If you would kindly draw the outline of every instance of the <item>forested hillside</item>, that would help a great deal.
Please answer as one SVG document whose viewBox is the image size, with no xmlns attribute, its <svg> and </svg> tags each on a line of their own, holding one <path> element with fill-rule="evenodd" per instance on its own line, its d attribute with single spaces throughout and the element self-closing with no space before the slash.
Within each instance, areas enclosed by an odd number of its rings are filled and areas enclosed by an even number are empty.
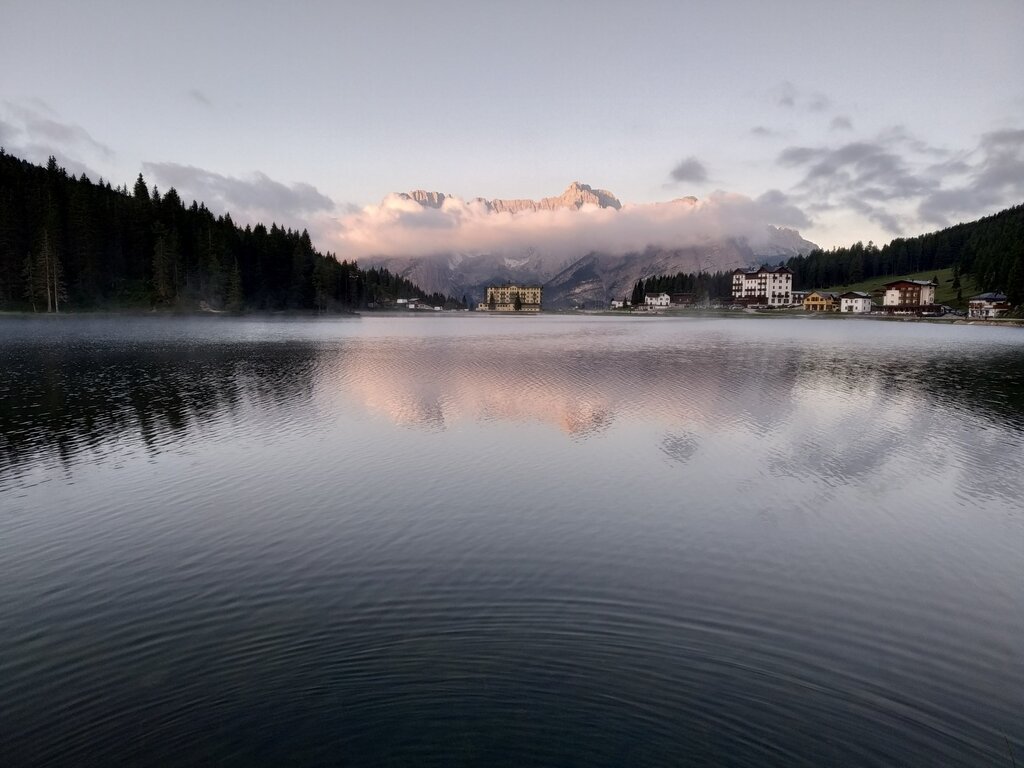
<svg viewBox="0 0 1024 768">
<path fill-rule="evenodd" d="M 828 251 L 817 249 L 804 256 L 791 257 L 785 264 L 794 272 L 794 288 L 809 289 L 852 284 L 876 277 L 958 268 L 959 273 L 971 276 L 975 284 L 983 290 L 1005 292 L 1012 304 L 1024 303 L 1024 205 L 1019 205 L 988 217 L 912 238 L 897 238 L 880 248 L 871 243 L 832 249 Z"/>
<path fill-rule="evenodd" d="M 634 306 L 644 304 L 645 295 L 663 293 L 691 293 L 699 301 L 731 297 L 732 287 L 732 272 L 718 272 L 687 273 L 681 272 L 671 275 L 656 275 L 637 282 L 634 286 L 631 295 L 624 297 Z"/>
<path fill-rule="evenodd" d="M 204 307 L 234 311 L 345 311 L 369 307 L 397 298 L 425 296 L 414 284 L 383 269 L 364 269 L 315 250 L 307 232 L 262 225 L 237 227 L 228 214 L 216 216 L 199 202 L 186 206 L 173 188 L 163 193 L 149 188 L 140 173 L 132 189 L 112 187 L 109 182 L 70 175 L 51 157 L 46 169 L 0 151 L 0 309 L 39 311 L 106 309 L 140 309 L 193 310 Z M 454 302 L 439 294 L 426 296 L 432 304 L 454 306 Z"/>
</svg>

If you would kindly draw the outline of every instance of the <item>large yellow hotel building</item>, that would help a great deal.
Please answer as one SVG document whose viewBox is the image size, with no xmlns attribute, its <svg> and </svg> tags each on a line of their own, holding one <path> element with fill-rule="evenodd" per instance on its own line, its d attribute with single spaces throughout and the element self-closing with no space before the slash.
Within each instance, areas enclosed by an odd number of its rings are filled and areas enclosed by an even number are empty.
<svg viewBox="0 0 1024 768">
<path fill-rule="evenodd" d="M 481 311 L 489 311 L 512 312 L 516 311 L 527 312 L 539 312 L 541 308 L 542 296 L 542 286 L 535 286 L 502 285 L 488 287 L 485 301 L 479 304 L 477 308 Z M 519 310 L 516 309 L 516 300 L 518 296 L 520 304 Z"/>
</svg>

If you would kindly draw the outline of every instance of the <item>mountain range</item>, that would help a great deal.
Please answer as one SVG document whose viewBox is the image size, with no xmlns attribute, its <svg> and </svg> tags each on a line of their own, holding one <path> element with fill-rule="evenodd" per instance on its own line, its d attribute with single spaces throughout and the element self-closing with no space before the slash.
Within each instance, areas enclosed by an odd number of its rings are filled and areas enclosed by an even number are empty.
<svg viewBox="0 0 1024 768">
<path fill-rule="evenodd" d="M 545 285 L 544 306 L 552 309 L 605 303 L 611 299 L 628 295 L 637 280 L 659 274 L 710 272 L 752 266 L 765 262 L 775 263 L 817 248 L 793 229 L 766 225 L 760 228 L 732 233 L 725 227 L 717 227 L 716 234 L 693 237 L 675 247 L 664 242 L 637 249 L 581 247 L 577 253 L 563 246 L 560 253 L 547 252 L 542 245 L 515 245 L 513 250 L 439 253 L 415 256 L 381 254 L 359 260 L 363 266 L 382 266 L 428 290 L 480 301 L 488 285 L 509 282 Z M 613 193 L 574 181 L 559 195 L 538 200 L 474 198 L 467 203 L 446 193 L 420 190 L 395 194 L 397 200 L 440 212 L 462 206 L 485 218 L 562 215 L 566 212 L 582 217 L 596 210 L 609 210 L 603 221 L 624 215 L 624 206 Z M 696 197 L 684 197 L 656 205 L 660 221 L 677 215 L 681 220 L 701 205 Z"/>
</svg>

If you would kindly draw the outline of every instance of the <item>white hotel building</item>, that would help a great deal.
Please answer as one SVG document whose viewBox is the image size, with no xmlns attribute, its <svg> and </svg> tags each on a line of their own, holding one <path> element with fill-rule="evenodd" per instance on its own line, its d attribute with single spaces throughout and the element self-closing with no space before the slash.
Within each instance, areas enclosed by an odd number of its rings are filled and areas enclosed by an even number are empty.
<svg viewBox="0 0 1024 768">
<path fill-rule="evenodd" d="M 792 271 L 785 267 L 780 267 L 773 269 L 763 266 L 755 270 L 736 269 L 732 275 L 732 297 L 735 302 L 751 305 L 764 305 L 773 307 L 788 306 L 792 304 Z"/>
</svg>

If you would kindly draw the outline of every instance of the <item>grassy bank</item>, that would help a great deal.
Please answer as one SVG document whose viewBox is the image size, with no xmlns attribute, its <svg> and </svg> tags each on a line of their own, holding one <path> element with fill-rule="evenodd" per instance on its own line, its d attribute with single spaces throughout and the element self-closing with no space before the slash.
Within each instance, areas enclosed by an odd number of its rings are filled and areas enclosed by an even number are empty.
<svg viewBox="0 0 1024 768">
<path fill-rule="evenodd" d="M 953 277 L 953 268 L 948 268 L 897 276 L 877 277 L 857 283 L 848 285 L 836 285 L 823 289 L 840 293 L 851 291 L 858 291 L 872 293 L 883 288 L 885 284 L 901 279 L 914 280 L 930 280 L 934 277 L 938 277 L 938 286 L 936 290 L 936 302 L 959 308 L 966 308 L 967 299 L 981 292 L 976 286 L 971 276 L 961 276 L 961 290 L 963 298 L 962 302 L 957 302 L 956 297 L 957 291 L 952 287 Z"/>
</svg>

